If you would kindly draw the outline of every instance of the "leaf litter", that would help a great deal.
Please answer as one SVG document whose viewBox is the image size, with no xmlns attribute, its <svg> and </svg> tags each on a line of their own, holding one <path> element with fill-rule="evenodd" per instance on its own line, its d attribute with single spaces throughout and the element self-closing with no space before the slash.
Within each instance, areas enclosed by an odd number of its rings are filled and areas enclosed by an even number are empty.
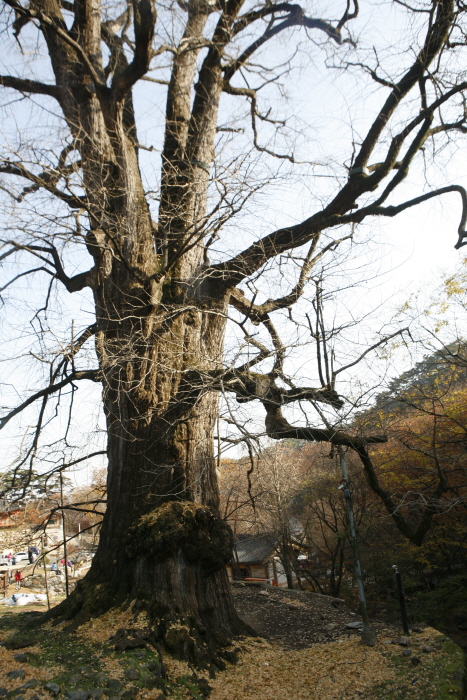
<svg viewBox="0 0 467 700">
<path fill-rule="evenodd" d="M 327 622 L 341 618 L 324 642 L 310 643 L 309 638 L 298 640 L 294 647 L 289 633 L 282 642 L 277 638 L 246 637 L 237 642 L 238 664 L 230 664 L 208 682 L 212 689 L 210 700 L 334 700 L 358 699 L 367 700 L 401 698 L 435 700 L 439 699 L 440 665 L 449 658 L 441 642 L 447 639 L 437 630 L 426 628 L 410 636 L 411 654 L 422 658 L 419 666 L 412 665 L 411 658 L 404 658 L 402 646 L 394 642 L 401 632 L 396 627 L 380 624 L 375 648 L 362 645 L 358 632 L 345 630 L 341 622 L 351 614 L 340 607 L 338 611 L 323 600 L 291 597 L 280 591 L 272 608 L 277 618 L 283 617 L 284 610 L 304 618 L 306 623 L 310 622 L 309 614 L 314 611 L 316 628 L 321 631 Z M 148 622 L 141 616 L 136 622 L 128 611 L 111 611 L 85 624 L 72 636 L 79 645 L 91 644 L 100 649 L 95 658 L 101 670 L 123 681 L 125 669 L 132 658 L 108 652 L 108 638 L 123 626 L 146 627 Z M 0 646 L 0 685 L 10 692 L 33 677 L 38 681 L 38 688 L 27 688 L 21 697 L 25 700 L 32 700 L 46 683 L 66 670 L 52 659 L 41 667 L 15 661 L 15 651 Z M 194 673 L 187 663 L 164 654 L 164 659 L 172 684 L 166 691 L 167 700 L 197 697 L 180 682 Z M 159 700 L 160 690 L 142 688 L 137 699 Z M 54 632 L 51 628 L 41 644 L 26 650 L 33 656 L 41 651 Z M 24 681 L 13 680 L 5 674 L 18 668 L 25 671 Z M 274 616 L 269 614 L 269 630 L 273 629 Z M 12 633 L 0 630 L 0 640 Z M 422 647 L 431 647 L 434 653 L 425 654 Z M 322 614 L 326 603 L 330 614 Z M 446 692 L 456 693 L 454 687 Z M 249 601 L 254 604 L 254 594 Z"/>
</svg>

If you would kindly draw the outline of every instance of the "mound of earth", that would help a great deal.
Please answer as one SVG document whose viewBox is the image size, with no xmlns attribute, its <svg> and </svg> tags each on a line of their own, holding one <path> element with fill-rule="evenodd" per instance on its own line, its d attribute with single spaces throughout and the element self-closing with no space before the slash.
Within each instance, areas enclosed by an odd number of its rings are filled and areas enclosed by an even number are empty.
<svg viewBox="0 0 467 700">
<path fill-rule="evenodd" d="M 361 617 L 347 610 L 342 599 L 312 593 L 282 589 L 265 584 L 234 582 L 232 588 L 236 608 L 241 618 L 263 638 L 279 644 L 286 649 L 303 649 L 317 643 L 329 642 L 344 637 L 360 636 L 359 622 Z M 378 636 L 384 633 L 396 635 L 402 632 L 395 626 L 372 621 L 372 627 Z M 349 623 L 354 627 L 346 627 Z"/>
</svg>

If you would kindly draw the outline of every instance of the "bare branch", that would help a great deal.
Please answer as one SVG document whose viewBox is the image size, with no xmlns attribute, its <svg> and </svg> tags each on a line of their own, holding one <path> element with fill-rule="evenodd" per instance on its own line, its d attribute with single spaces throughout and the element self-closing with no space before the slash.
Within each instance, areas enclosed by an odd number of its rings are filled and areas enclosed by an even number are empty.
<svg viewBox="0 0 467 700">
<path fill-rule="evenodd" d="M 271 258 L 283 252 L 301 246 L 314 237 L 318 236 L 322 229 L 342 225 L 354 223 L 361 223 L 368 215 L 393 217 L 406 209 L 438 196 L 452 192 L 457 192 L 461 195 L 462 203 L 462 210 L 461 221 L 458 228 L 459 239 L 455 246 L 456 250 L 466 244 L 463 239 L 467 236 L 465 227 L 467 219 L 467 191 L 460 185 L 451 185 L 420 196 L 396 206 L 383 207 L 375 205 L 370 205 L 348 215 L 326 215 L 326 210 L 319 212 L 297 225 L 280 229 L 268 235 L 245 250 L 231 260 L 212 266 L 212 275 L 220 277 L 227 287 L 235 285 L 261 267 Z"/>
<path fill-rule="evenodd" d="M 55 276 L 65 287 L 71 293 L 80 291 L 86 287 L 91 287 L 93 283 L 94 268 L 82 273 L 79 273 L 71 278 L 67 276 L 63 268 L 58 251 L 54 246 L 47 247 L 45 246 L 26 246 L 13 241 L 4 241 L 4 244 L 13 246 L 17 250 L 24 250 L 34 255 L 49 264 L 52 265 L 55 271 Z M 42 252 L 52 255 L 53 262 L 39 253 Z"/>
<path fill-rule="evenodd" d="M 361 437 L 352 436 L 337 429 L 327 428 L 296 427 L 289 424 L 282 414 L 280 407 L 267 403 L 263 403 L 267 413 L 265 422 L 267 435 L 274 439 L 280 440 L 288 438 L 299 439 L 316 442 L 328 442 L 335 445 L 340 445 L 350 447 L 356 450 L 368 444 L 377 444 L 387 442 L 387 437 L 383 435 L 377 435 Z"/>
<path fill-rule="evenodd" d="M 346 365 L 341 367 L 337 370 L 333 371 L 332 376 L 332 380 L 334 384 L 335 377 L 340 373 L 354 366 L 360 362 L 363 358 L 373 350 L 388 342 L 395 337 L 409 331 L 409 328 L 403 328 L 390 335 L 383 338 L 371 346 L 368 347 L 357 359 L 350 363 Z"/>
<path fill-rule="evenodd" d="M 355 4 L 356 11 L 343 17 L 336 28 L 326 21 L 319 19 L 310 18 L 305 15 L 302 6 L 286 3 L 279 3 L 275 5 L 268 5 L 256 11 L 252 11 L 240 17 L 233 27 L 233 34 L 237 34 L 256 20 L 272 15 L 273 16 L 266 31 L 248 47 L 244 50 L 240 57 L 228 65 L 225 69 L 225 78 L 228 82 L 236 71 L 249 60 L 252 55 L 263 45 L 272 38 L 287 28 L 294 26 L 301 26 L 310 29 L 317 29 L 323 32 L 338 44 L 343 43 L 340 30 L 348 20 L 355 18 L 358 13 L 358 5 Z M 288 14 L 279 24 L 275 24 L 276 14 L 285 12 Z"/>
<path fill-rule="evenodd" d="M 378 495 L 400 532 L 410 541 L 417 546 L 421 546 L 427 533 L 431 526 L 432 521 L 439 509 L 434 503 L 442 493 L 438 490 L 432 502 L 428 503 L 424 510 L 422 517 L 416 529 L 406 521 L 391 493 L 382 487 L 377 476 L 373 463 L 368 453 L 367 446 L 363 443 L 359 445 L 350 445 L 360 457 L 368 484 L 373 491 Z"/>
<path fill-rule="evenodd" d="M 467 219 L 467 193 L 463 186 L 457 185 L 451 185 L 446 187 L 435 190 L 398 205 L 394 206 L 383 207 L 375 205 L 371 205 L 360 210 L 356 215 L 352 215 L 348 217 L 342 217 L 342 223 L 349 221 L 359 222 L 369 215 L 393 217 L 405 210 L 436 197 L 452 192 L 456 192 L 460 194 L 462 202 L 462 209 L 461 220 L 458 229 L 458 241 L 454 247 L 458 249 L 467 244 L 464 239 L 467 237 L 466 225 Z"/>
<path fill-rule="evenodd" d="M 86 207 L 86 198 L 68 194 L 56 188 L 48 178 L 43 178 L 34 174 L 30 171 L 20 162 L 4 160 L 0 162 L 0 173 L 9 174 L 25 178 L 34 183 L 37 187 L 41 187 L 69 205 L 72 209 L 80 209 Z"/>
<path fill-rule="evenodd" d="M 59 98 L 59 88 L 55 85 L 50 85 L 28 79 L 23 79 L 12 76 L 0 76 L 0 85 L 4 87 L 14 89 L 22 93 L 37 94 L 41 94 L 53 97 L 58 100 Z"/>
<path fill-rule="evenodd" d="M 66 470 L 67 469 L 95 456 L 107 454 L 107 450 L 99 450 L 61 465 L 53 468 L 44 474 L 45 477 L 48 477 Z"/>
<path fill-rule="evenodd" d="M 28 406 L 39 399 L 61 390 L 62 388 L 75 381 L 88 380 L 95 382 L 100 382 L 100 370 L 96 369 L 73 372 L 60 382 L 51 385 L 34 394 L 16 408 L 0 419 L 0 430 L 15 416 L 24 410 Z"/>
<path fill-rule="evenodd" d="M 429 27 L 424 44 L 414 63 L 394 87 L 368 132 L 354 162 L 354 169 L 366 166 L 369 158 L 382 132 L 394 111 L 403 99 L 417 82 L 438 54 L 448 37 L 454 16 L 454 0 L 441 0 L 438 4 L 436 21 Z"/>
<path fill-rule="evenodd" d="M 236 371 L 240 373 L 246 372 L 252 367 L 261 362 L 269 357 L 274 354 L 274 350 L 268 348 L 250 335 L 246 334 L 246 342 L 256 347 L 260 351 L 257 355 L 242 365 L 236 368 Z"/>
<path fill-rule="evenodd" d="M 10 280 L 2 287 L 0 287 L 0 292 L 2 292 L 12 284 L 18 279 L 25 276 L 32 274 L 38 271 L 43 271 L 48 274 L 53 276 L 53 272 L 49 269 L 42 266 L 43 267 L 34 268 L 18 274 Z"/>
<path fill-rule="evenodd" d="M 341 408 L 343 404 L 342 400 L 334 390 L 327 388 L 298 387 L 291 389 L 285 389 L 276 385 L 274 379 L 274 371 L 270 374 L 262 374 L 250 372 L 243 372 L 238 369 L 222 371 L 214 371 L 200 375 L 208 387 L 221 386 L 224 391 L 235 393 L 239 404 L 259 399 L 272 405 L 279 406 L 302 400 L 310 400 L 330 405 L 336 408 Z"/>
<path fill-rule="evenodd" d="M 288 308 L 294 304 L 302 295 L 307 281 L 308 281 L 310 273 L 314 266 L 329 250 L 334 249 L 343 241 L 351 239 L 353 234 L 332 241 L 324 247 L 317 255 L 313 255 L 316 249 L 319 239 L 318 235 L 314 238 L 301 268 L 298 282 L 288 294 L 282 297 L 274 299 L 269 299 L 260 305 L 256 305 L 248 300 L 241 289 L 235 288 L 231 290 L 230 299 L 230 304 L 243 313 L 247 313 L 251 321 L 256 325 L 260 323 L 266 315 L 280 309 Z"/>
<path fill-rule="evenodd" d="M 347 0 L 347 5 L 346 10 L 344 14 L 339 22 L 337 26 L 337 30 L 340 30 L 348 21 L 357 17 L 359 12 L 359 6 L 357 0 L 353 0 L 353 9 L 351 12 L 350 8 L 351 0 Z"/>
<path fill-rule="evenodd" d="M 293 163 L 295 162 L 293 155 L 285 154 L 279 154 L 263 146 L 258 143 L 258 136 L 256 124 L 256 117 L 260 116 L 257 110 L 257 103 L 256 90 L 247 88 L 239 88 L 231 86 L 226 80 L 223 86 L 223 91 L 228 94 L 240 96 L 246 96 L 250 101 L 251 124 L 253 133 L 253 143 L 256 150 L 263 152 L 280 159 L 286 159 Z"/>
</svg>

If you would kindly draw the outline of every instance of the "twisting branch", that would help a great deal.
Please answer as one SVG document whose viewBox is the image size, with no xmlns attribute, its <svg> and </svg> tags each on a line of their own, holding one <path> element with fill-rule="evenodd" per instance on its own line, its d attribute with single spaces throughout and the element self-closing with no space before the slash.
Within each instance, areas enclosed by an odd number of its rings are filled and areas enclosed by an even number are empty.
<svg viewBox="0 0 467 700">
<path fill-rule="evenodd" d="M 431 526 L 434 517 L 440 509 L 435 505 L 445 488 L 439 484 L 434 496 L 424 509 L 423 514 L 416 529 L 406 521 L 391 493 L 381 486 L 372 461 L 369 455 L 365 444 L 359 445 L 351 446 L 358 455 L 362 463 L 368 484 L 373 491 L 381 500 L 400 532 L 410 541 L 417 546 L 421 546 Z"/>
<path fill-rule="evenodd" d="M 343 223 L 352 221 L 359 222 L 363 220 L 366 216 L 373 215 L 389 217 L 393 217 L 407 209 L 439 196 L 453 192 L 460 194 L 462 203 L 462 208 L 461 219 L 458 228 L 458 240 L 454 247 L 458 249 L 467 244 L 464 239 L 467 237 L 466 225 L 467 219 L 467 193 L 464 187 L 457 185 L 450 185 L 425 194 L 395 206 L 382 207 L 375 204 L 361 209 L 357 214 L 342 218 Z"/>
<path fill-rule="evenodd" d="M 236 371 L 241 373 L 246 372 L 252 367 L 257 364 L 261 362 L 269 357 L 274 354 L 274 350 L 268 348 L 253 337 L 251 336 L 244 330 L 246 342 L 252 345 L 258 349 L 259 353 L 254 357 L 242 365 L 236 368 L 235 367 Z"/>
<path fill-rule="evenodd" d="M 358 436 L 350 435 L 336 428 L 329 427 L 325 428 L 300 427 L 292 426 L 283 416 L 280 408 L 264 402 L 263 404 L 266 410 L 266 432 L 269 437 L 276 440 L 289 439 L 299 439 L 314 442 L 326 442 L 354 450 L 361 460 L 367 481 L 371 489 L 378 495 L 400 532 L 415 545 L 420 546 L 430 528 L 433 518 L 438 512 L 435 502 L 442 494 L 442 489 L 438 488 L 434 498 L 426 507 L 420 522 L 415 528 L 405 519 L 391 493 L 381 486 L 368 451 L 368 445 L 386 443 L 388 438 L 384 435 Z"/>
<path fill-rule="evenodd" d="M 275 359 L 273 367 L 270 373 L 271 378 L 278 377 L 284 379 L 283 368 L 285 357 L 285 348 L 280 338 L 278 333 L 269 316 L 267 316 L 263 319 L 263 323 L 271 338 L 275 351 Z"/>
<path fill-rule="evenodd" d="M 250 100 L 250 105 L 251 123 L 253 135 L 253 144 L 256 150 L 260 152 L 266 153 L 276 158 L 288 160 L 293 163 L 295 162 L 293 155 L 285 154 L 279 154 L 263 146 L 258 143 L 258 136 L 256 122 L 256 116 L 261 117 L 257 110 L 257 101 L 256 90 L 248 88 L 239 88 L 231 86 L 226 80 L 223 87 L 223 91 L 230 95 L 245 96 Z"/>
<path fill-rule="evenodd" d="M 191 391 L 201 392 L 219 389 L 225 392 L 234 392 L 238 403 L 246 403 L 257 399 L 275 406 L 280 406 L 302 400 L 310 400 L 330 405 L 337 409 L 343 407 L 343 402 L 336 392 L 328 388 L 296 387 L 289 389 L 285 389 L 276 385 L 275 381 L 274 372 L 267 374 L 245 371 L 241 368 L 234 368 L 225 370 L 199 371 L 190 370 L 185 373 L 185 380 Z"/>
<path fill-rule="evenodd" d="M 339 44 L 342 43 L 340 30 L 348 20 L 355 18 L 358 13 L 358 6 L 355 2 L 356 13 L 349 14 L 344 20 L 345 14 L 335 29 L 330 23 L 320 19 L 309 18 L 304 15 L 303 8 L 299 5 L 286 2 L 282 2 L 276 4 L 266 5 L 258 10 L 252 10 L 239 17 L 237 22 L 233 25 L 233 34 L 236 35 L 257 20 L 266 18 L 271 15 L 277 15 L 283 13 L 287 13 L 290 18 L 295 16 L 296 22 L 313 29 L 318 29 L 322 31 Z M 277 19 L 284 19 L 282 16 Z M 302 24 L 307 21 L 309 24 Z"/>
<path fill-rule="evenodd" d="M 248 300 L 241 289 L 235 288 L 231 290 L 229 303 L 240 312 L 247 314 L 252 323 L 256 325 L 262 322 L 267 315 L 277 310 L 288 308 L 294 304 L 302 295 L 306 284 L 309 278 L 311 271 L 315 265 L 329 250 L 337 248 L 338 245 L 344 241 L 352 239 L 353 233 L 332 241 L 328 244 L 317 254 L 313 255 L 316 249 L 319 240 L 319 236 L 314 237 L 308 251 L 301 269 L 298 282 L 287 295 L 274 299 L 269 299 L 260 305 L 256 305 Z"/>
<path fill-rule="evenodd" d="M 279 3 L 272 5 L 267 5 L 259 10 L 250 12 L 240 17 L 233 27 L 233 34 L 235 35 L 257 20 L 272 15 L 267 30 L 243 51 L 239 58 L 230 63 L 225 69 L 224 73 L 227 81 L 232 77 L 237 70 L 247 63 L 253 54 L 270 39 L 289 27 L 300 26 L 310 29 L 317 29 L 323 32 L 338 44 L 344 43 L 341 34 L 341 29 L 347 21 L 356 17 L 358 13 L 358 5 L 355 4 L 355 13 L 345 13 L 337 27 L 333 27 L 330 23 L 323 20 L 307 17 L 300 5 L 287 3 Z M 287 13 L 286 17 L 277 17 L 277 14 Z M 279 24 L 275 24 L 276 20 L 282 20 Z"/>
<path fill-rule="evenodd" d="M 387 442 L 387 436 L 383 435 L 377 435 L 361 437 L 352 436 L 338 429 L 330 428 L 318 428 L 291 426 L 282 414 L 281 408 L 268 402 L 262 402 L 266 411 L 266 417 L 265 422 L 267 435 L 273 439 L 280 440 L 288 438 L 319 442 L 328 442 L 334 445 L 338 445 L 350 447 L 357 449 L 368 444 L 378 444 Z"/>
<path fill-rule="evenodd" d="M 353 8 L 352 12 L 350 9 L 351 0 L 347 0 L 347 5 L 346 10 L 343 15 L 337 26 L 337 30 L 340 30 L 348 21 L 357 17 L 359 12 L 359 6 L 357 0 L 352 0 Z"/>
</svg>

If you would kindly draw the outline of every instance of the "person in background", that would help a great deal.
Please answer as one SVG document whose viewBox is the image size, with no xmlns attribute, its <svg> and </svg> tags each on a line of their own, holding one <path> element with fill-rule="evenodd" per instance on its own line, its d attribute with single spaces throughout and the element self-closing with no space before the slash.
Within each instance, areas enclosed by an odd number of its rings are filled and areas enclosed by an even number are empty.
<svg viewBox="0 0 467 700">
<path fill-rule="evenodd" d="M 17 570 L 15 573 L 16 590 L 20 590 L 21 586 L 21 581 L 23 577 L 23 576 L 20 570 Z"/>
<path fill-rule="evenodd" d="M 14 555 L 12 555 L 10 562 L 13 567 L 16 563 L 16 556 Z"/>
<path fill-rule="evenodd" d="M 40 553 L 40 550 L 35 546 L 30 546 L 28 549 L 28 557 L 31 564 L 33 564 L 36 560 Z"/>
</svg>

